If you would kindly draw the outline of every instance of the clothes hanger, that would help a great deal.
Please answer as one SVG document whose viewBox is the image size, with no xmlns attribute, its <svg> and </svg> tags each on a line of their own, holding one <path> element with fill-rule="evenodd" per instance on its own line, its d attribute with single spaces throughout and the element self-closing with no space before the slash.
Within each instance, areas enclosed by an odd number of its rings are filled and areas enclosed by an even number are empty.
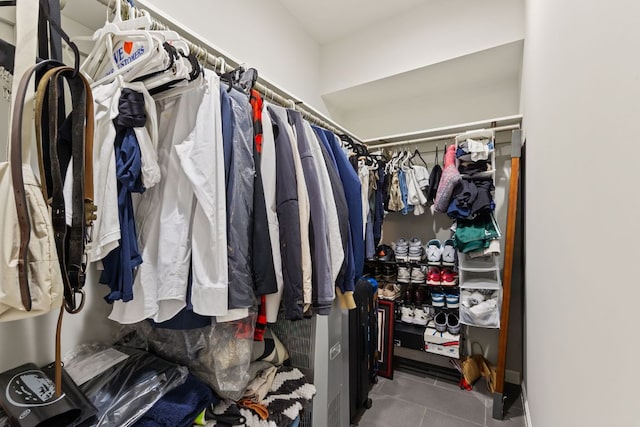
<svg viewBox="0 0 640 427">
<path fill-rule="evenodd" d="M 95 80 L 99 72 L 104 70 L 107 57 L 115 70 L 92 85 L 101 84 L 110 80 L 119 75 L 127 73 L 134 68 L 146 63 L 158 50 L 158 45 L 163 44 L 157 42 L 158 34 L 154 38 L 148 30 L 152 23 L 150 16 L 143 12 L 140 17 L 122 20 L 122 10 L 120 1 L 116 0 L 116 10 L 112 21 L 108 22 L 108 15 L 104 26 L 96 31 L 90 39 L 96 41 L 93 48 L 80 68 Z M 118 69 L 115 58 L 113 58 L 113 48 L 120 42 L 125 43 L 134 41 L 141 42 L 146 44 L 144 52 L 133 61 Z M 139 70 L 144 72 L 144 68 Z"/>
<path fill-rule="evenodd" d="M 426 162 L 422 156 L 416 145 L 413 155 L 412 154 L 411 159 L 415 158 L 417 155 L 427 169 L 428 171 L 428 166 Z"/>
<path fill-rule="evenodd" d="M 138 70 L 128 77 L 131 79 L 149 70 L 147 62 L 155 57 L 159 60 L 163 60 L 158 55 L 164 51 L 159 40 L 155 40 L 148 31 L 130 30 L 132 31 L 111 32 L 104 35 L 103 38 L 96 43 L 97 50 L 92 59 L 91 54 L 85 62 L 90 64 L 81 66 L 81 67 L 94 81 L 91 86 L 94 87 L 108 82 L 131 71 Z M 114 49 L 120 42 L 125 43 L 135 42 L 134 41 L 142 42 L 146 45 L 144 52 L 128 63 L 119 68 L 113 53 Z M 105 59 L 108 58 L 110 64 L 113 68 L 113 72 L 108 72 L 103 78 L 98 78 L 99 74 L 105 68 L 100 66 L 106 64 Z"/>
<path fill-rule="evenodd" d="M 170 62 L 163 69 L 136 78 L 132 81 L 139 81 L 143 82 L 146 88 L 150 91 L 154 89 L 163 87 L 167 89 L 187 80 L 192 82 L 200 73 L 199 63 L 194 59 L 186 57 L 172 45 L 166 42 L 162 45 Z M 194 75 L 191 74 L 195 71 Z"/>
<path fill-rule="evenodd" d="M 227 92 L 231 92 L 232 88 L 238 85 L 242 76 L 245 71 L 244 65 L 242 64 L 237 67 L 227 72 L 220 74 L 220 80 L 228 84 Z"/>
</svg>

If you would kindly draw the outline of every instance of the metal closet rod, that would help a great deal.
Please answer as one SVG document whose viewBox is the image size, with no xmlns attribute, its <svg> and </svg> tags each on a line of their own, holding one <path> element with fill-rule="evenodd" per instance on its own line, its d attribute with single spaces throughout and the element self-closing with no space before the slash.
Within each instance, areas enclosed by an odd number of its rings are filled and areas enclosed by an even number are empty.
<svg viewBox="0 0 640 427">
<path fill-rule="evenodd" d="M 195 35 L 181 24 L 152 6 L 144 4 L 144 9 L 151 17 L 153 29 L 177 31 L 188 45 L 191 52 L 203 60 L 207 64 L 215 68 L 224 66 L 225 72 L 232 70 L 241 63 L 226 54 L 199 36 Z M 294 109 L 300 112 L 304 118 L 317 125 L 338 134 L 346 134 L 357 142 L 361 142 L 361 139 L 323 114 L 274 84 L 260 77 L 254 88 L 263 95 L 264 99 L 278 104 L 284 107 Z M 131 11 L 138 16 L 142 14 L 141 10 L 131 6 L 126 0 L 120 0 L 123 12 Z M 116 8 L 114 0 L 95 0 L 115 12 Z M 210 51 L 216 52 L 214 56 Z"/>
<path fill-rule="evenodd" d="M 430 129 L 421 130 L 408 133 L 398 134 L 375 138 L 367 139 L 362 142 L 372 149 L 380 148 L 449 140 L 454 138 L 464 132 L 476 130 L 487 130 L 491 129 L 497 132 L 511 130 L 519 129 L 522 122 L 522 115 L 512 115 L 465 123 Z"/>
<path fill-rule="evenodd" d="M 453 139 L 457 136 L 462 132 L 448 134 L 430 137 L 412 139 L 398 142 L 385 143 L 374 145 L 369 145 L 367 146 L 369 150 L 374 150 L 380 148 L 385 148 L 404 145 L 419 144 L 429 142 L 433 142 Z M 520 129 L 520 124 L 515 124 L 513 125 L 509 125 L 501 126 L 490 128 L 482 128 L 488 130 L 492 130 L 496 132 Z"/>
</svg>

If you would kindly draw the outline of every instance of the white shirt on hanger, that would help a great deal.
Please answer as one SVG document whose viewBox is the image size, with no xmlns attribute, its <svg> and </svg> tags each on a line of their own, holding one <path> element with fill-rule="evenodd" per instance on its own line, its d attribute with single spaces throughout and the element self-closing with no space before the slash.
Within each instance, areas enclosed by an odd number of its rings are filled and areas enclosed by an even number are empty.
<svg viewBox="0 0 640 427">
<path fill-rule="evenodd" d="M 193 243 L 193 236 L 207 240 L 207 245 L 220 234 L 219 225 L 203 223 L 218 216 L 220 211 L 206 211 L 212 204 L 204 200 L 217 192 L 216 186 L 220 184 L 214 177 L 206 178 L 208 188 L 194 188 L 194 182 L 205 182 L 204 176 L 215 173 L 213 166 L 216 162 L 215 145 L 222 145 L 221 140 L 212 142 L 211 138 L 216 138 L 215 107 L 219 92 L 215 91 L 216 77 L 208 73 L 204 85 L 179 88 L 156 95 L 159 128 L 158 157 L 163 179 L 155 186 L 142 195 L 137 206 L 136 220 L 143 263 L 139 266 L 134 282 L 134 299 L 126 303 L 115 301 L 109 318 L 124 324 L 135 323 L 151 317 L 155 322 L 162 322 L 170 319 L 186 306 L 188 280 L 192 253 L 192 244 L 201 249 L 205 243 Z M 195 277 L 196 271 L 203 272 L 196 267 L 192 279 L 194 302 L 199 288 L 210 297 L 196 303 L 201 310 L 203 304 L 210 304 L 206 309 L 209 313 L 226 313 L 227 306 L 226 289 L 226 271 L 212 273 L 209 282 Z M 198 257 L 212 256 L 202 261 L 218 265 L 221 255 L 226 266 L 226 250 L 218 248 L 218 244 L 226 245 L 226 239 L 211 246 L 206 254 L 199 253 Z M 207 229 L 206 233 L 193 228 L 193 221 L 198 216 L 199 226 Z M 203 201 L 199 208 L 200 196 Z"/>
<path fill-rule="evenodd" d="M 100 86 L 93 89 L 95 126 L 93 152 L 94 198 L 94 203 L 98 208 L 91 232 L 91 238 L 86 248 L 88 262 L 93 262 L 101 260 L 111 251 L 119 246 L 120 230 L 117 191 L 116 164 L 114 146 L 116 131 L 113 121 L 119 114 L 118 105 L 121 88 L 119 82 L 115 81 L 109 84 Z M 65 200 L 71 201 L 72 180 L 67 179 L 65 183 Z M 69 204 L 69 214 L 72 208 Z"/>
</svg>

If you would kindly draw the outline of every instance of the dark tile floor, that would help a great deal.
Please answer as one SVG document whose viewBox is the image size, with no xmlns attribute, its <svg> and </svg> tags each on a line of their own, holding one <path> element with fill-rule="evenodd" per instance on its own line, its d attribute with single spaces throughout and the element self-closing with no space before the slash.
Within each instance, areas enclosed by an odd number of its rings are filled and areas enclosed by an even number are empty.
<svg viewBox="0 0 640 427">
<path fill-rule="evenodd" d="M 393 381 L 381 377 L 370 393 L 373 403 L 372 408 L 365 412 L 358 425 L 362 427 L 496 427 L 526 427 L 522 399 L 518 396 L 506 405 L 505 419 L 501 421 L 492 418 L 492 399 L 483 379 L 478 380 L 473 391 L 463 391 L 454 383 L 440 378 L 412 372 L 395 370 Z"/>
</svg>

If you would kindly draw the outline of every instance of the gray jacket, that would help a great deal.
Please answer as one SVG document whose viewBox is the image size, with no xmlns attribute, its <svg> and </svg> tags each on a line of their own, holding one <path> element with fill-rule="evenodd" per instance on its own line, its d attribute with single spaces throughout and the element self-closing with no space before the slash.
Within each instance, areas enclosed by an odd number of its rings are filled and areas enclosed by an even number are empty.
<svg viewBox="0 0 640 427">
<path fill-rule="evenodd" d="M 334 299 L 334 284 L 332 280 L 330 255 L 329 250 L 327 219 L 325 213 L 326 205 L 320 184 L 319 175 L 313 159 L 309 142 L 306 136 L 301 113 L 291 110 L 287 110 L 290 122 L 294 127 L 309 197 L 311 212 L 311 236 L 312 243 L 311 247 L 313 283 L 313 303 L 316 313 L 325 315 L 329 314 Z"/>
<path fill-rule="evenodd" d="M 229 309 L 252 307 L 255 301 L 252 260 L 254 187 L 255 167 L 253 152 L 253 128 L 252 109 L 246 96 L 235 89 L 229 92 L 233 114 L 233 134 L 231 170 L 229 172 L 227 187 L 228 249 L 229 285 Z M 227 90 L 223 84 L 220 89 Z"/>
<path fill-rule="evenodd" d="M 343 293 L 347 290 L 344 287 L 348 249 L 348 236 L 349 232 L 348 213 L 348 208 L 342 183 L 334 162 L 323 143 L 320 146 L 329 176 L 337 210 L 339 226 L 345 258 L 337 277 L 335 285 L 340 288 Z M 327 209 L 334 208 L 328 205 Z"/>
</svg>

